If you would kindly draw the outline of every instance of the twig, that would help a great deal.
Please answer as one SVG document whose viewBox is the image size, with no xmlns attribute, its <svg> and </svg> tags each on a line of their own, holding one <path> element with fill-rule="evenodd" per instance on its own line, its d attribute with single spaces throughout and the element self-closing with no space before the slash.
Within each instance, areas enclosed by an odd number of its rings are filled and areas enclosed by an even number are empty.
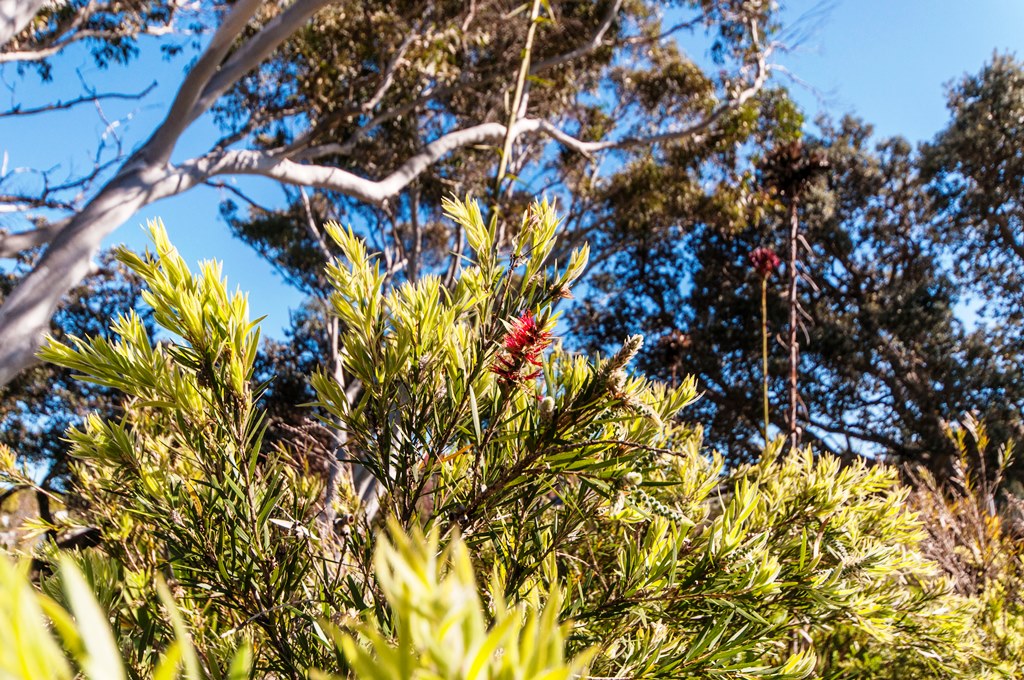
<svg viewBox="0 0 1024 680">
<path fill-rule="evenodd" d="M 18 105 L 0 113 L 0 118 L 18 116 L 26 116 L 49 112 L 69 109 L 84 103 L 113 99 L 122 100 L 136 100 L 145 97 L 157 86 L 157 82 L 153 81 L 145 88 L 137 93 L 123 93 L 115 92 L 86 94 L 75 98 L 63 101 L 59 100 L 52 104 L 26 108 Z"/>
</svg>

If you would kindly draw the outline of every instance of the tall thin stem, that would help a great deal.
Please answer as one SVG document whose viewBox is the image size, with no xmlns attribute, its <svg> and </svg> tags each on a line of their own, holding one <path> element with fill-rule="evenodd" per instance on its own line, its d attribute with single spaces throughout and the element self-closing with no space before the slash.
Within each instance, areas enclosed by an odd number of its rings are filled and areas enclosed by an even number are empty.
<svg viewBox="0 0 1024 680">
<path fill-rule="evenodd" d="M 797 263 L 798 259 L 799 222 L 797 206 L 799 201 L 794 193 L 789 199 L 789 218 L 790 222 L 788 272 L 789 343 L 789 380 L 788 389 L 789 393 L 788 434 L 792 448 L 798 448 L 800 441 L 800 432 L 798 423 L 797 412 L 799 399 L 798 384 L 799 345 L 798 336 L 799 312 Z"/>
<path fill-rule="evenodd" d="M 539 21 L 542 0 L 533 0 L 526 40 L 511 102 L 505 135 L 494 184 L 494 200 L 493 217 L 497 234 L 496 245 L 500 247 L 504 239 L 504 230 L 500 222 L 500 209 L 502 185 L 506 177 L 513 144 L 515 137 L 514 129 L 523 112 L 521 111 L 527 79 L 529 75 L 531 58 L 534 39 Z"/>
<path fill-rule="evenodd" d="M 767 312 L 767 276 L 761 276 L 761 323 L 762 345 L 762 366 L 763 388 L 763 410 L 765 447 L 767 448 L 769 444 L 769 384 L 768 361 L 768 335 Z"/>
<path fill-rule="evenodd" d="M 541 0 L 534 0 L 531 10 L 530 21 L 514 92 L 510 107 L 508 124 L 499 163 L 499 167 L 496 177 L 496 190 L 500 190 L 501 184 L 505 178 L 514 137 L 513 129 L 520 115 L 520 108 L 526 82 L 530 69 L 530 65 L 533 43 L 541 7 Z"/>
</svg>

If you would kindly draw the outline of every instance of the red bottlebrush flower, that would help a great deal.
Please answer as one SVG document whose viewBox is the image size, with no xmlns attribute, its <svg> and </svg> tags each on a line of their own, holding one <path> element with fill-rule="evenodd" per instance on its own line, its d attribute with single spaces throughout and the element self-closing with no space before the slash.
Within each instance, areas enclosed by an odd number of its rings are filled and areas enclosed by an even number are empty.
<svg viewBox="0 0 1024 680">
<path fill-rule="evenodd" d="M 782 264 L 780 259 L 773 249 L 766 247 L 759 247 L 751 252 L 749 256 L 750 261 L 755 271 L 763 278 L 767 278 Z"/>
<path fill-rule="evenodd" d="M 490 370 L 495 373 L 508 385 L 533 380 L 541 374 L 541 353 L 551 342 L 551 333 L 538 325 L 531 311 L 526 310 L 513 323 L 503 342 L 503 352 L 499 354 Z"/>
</svg>

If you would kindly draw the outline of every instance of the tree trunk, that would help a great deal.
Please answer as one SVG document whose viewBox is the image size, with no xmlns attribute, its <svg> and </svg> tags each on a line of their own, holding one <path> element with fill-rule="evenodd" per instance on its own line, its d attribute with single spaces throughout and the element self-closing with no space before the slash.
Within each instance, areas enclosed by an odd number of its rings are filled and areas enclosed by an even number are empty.
<svg viewBox="0 0 1024 680">
<path fill-rule="evenodd" d="M 789 352 L 789 365 L 788 388 L 789 403 L 787 427 L 791 448 L 796 449 L 800 443 L 800 430 L 797 413 L 799 400 L 798 385 L 799 344 L 798 337 L 798 305 L 798 274 L 797 270 L 799 238 L 798 199 L 794 194 L 789 201 L 789 218 L 790 226 L 789 237 L 788 282 L 789 330 L 788 344 Z"/>
<path fill-rule="evenodd" d="M 93 258 L 99 250 L 103 240 L 147 204 L 176 192 L 172 182 L 168 182 L 168 174 L 151 166 L 142 166 L 123 172 L 115 178 L 80 212 L 73 216 L 48 247 L 41 260 L 0 306 L 0 385 L 6 385 L 21 371 L 35 363 L 36 355 L 53 314 L 65 293 L 79 283 L 90 273 Z"/>
<path fill-rule="evenodd" d="M 47 0 L 0 0 L 0 49 L 4 46 L 15 36 L 23 30 L 45 4 Z"/>
</svg>

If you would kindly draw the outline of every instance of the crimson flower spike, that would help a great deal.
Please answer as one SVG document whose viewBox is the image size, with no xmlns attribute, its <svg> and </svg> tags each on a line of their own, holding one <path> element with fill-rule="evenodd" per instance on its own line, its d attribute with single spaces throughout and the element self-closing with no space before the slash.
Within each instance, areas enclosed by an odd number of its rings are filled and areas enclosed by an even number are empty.
<svg viewBox="0 0 1024 680">
<path fill-rule="evenodd" d="M 766 247 L 759 247 L 751 252 L 749 255 L 750 262 L 756 272 L 763 278 L 767 278 L 778 269 L 781 263 L 780 259 L 773 249 Z"/>
<path fill-rule="evenodd" d="M 526 382 L 537 378 L 541 373 L 541 357 L 543 350 L 551 344 L 552 334 L 537 323 L 532 311 L 526 310 L 512 323 L 510 329 L 503 342 L 503 349 L 490 370 L 499 376 L 502 383 L 509 385 Z"/>
</svg>

